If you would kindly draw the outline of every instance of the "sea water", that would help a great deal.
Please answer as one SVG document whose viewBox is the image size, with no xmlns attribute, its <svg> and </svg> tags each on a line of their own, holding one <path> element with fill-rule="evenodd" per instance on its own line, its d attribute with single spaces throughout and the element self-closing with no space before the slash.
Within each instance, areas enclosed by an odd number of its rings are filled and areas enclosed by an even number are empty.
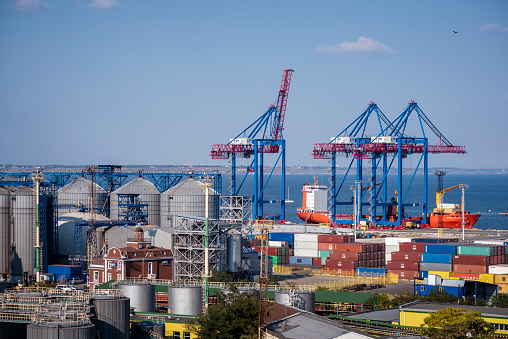
<svg viewBox="0 0 508 339">
<path fill-rule="evenodd" d="M 474 213 L 481 213 L 480 217 L 473 227 L 481 229 L 508 229 L 508 217 L 499 214 L 500 212 L 508 213 L 508 174 L 446 174 L 443 178 L 443 189 L 460 184 L 466 184 L 470 187 L 465 191 L 465 210 Z M 286 220 L 296 223 L 302 222 L 296 214 L 296 209 L 302 206 L 302 188 L 305 183 L 313 184 L 313 174 L 292 174 L 286 175 L 285 186 L 285 200 L 293 200 L 294 202 L 285 204 L 285 216 Z M 398 192 L 400 196 L 405 196 L 404 203 L 424 203 L 424 190 L 423 175 L 416 175 L 412 184 L 408 189 L 411 179 L 411 175 L 403 175 L 402 193 Z M 282 194 L 282 175 L 273 175 L 266 186 L 264 193 L 264 200 L 281 200 Z M 337 201 L 352 202 L 353 193 L 349 186 L 354 185 L 354 177 L 347 176 L 337 197 Z M 436 206 L 435 195 L 437 188 L 437 177 L 432 174 L 428 174 L 428 211 L 431 212 Z M 459 187 L 444 194 L 443 203 L 461 204 L 461 191 Z M 388 185 L 388 200 L 397 199 L 395 192 L 397 188 L 397 175 L 389 175 L 387 179 Z M 253 196 L 253 175 L 251 174 L 245 181 L 239 195 Z M 280 203 L 264 204 L 263 214 L 281 215 Z M 406 207 L 406 212 L 411 216 L 422 216 L 423 207 Z M 337 206 L 337 213 L 353 214 L 353 205 Z M 320 185 L 330 186 L 329 181 L 330 175 L 316 175 Z M 223 175 L 223 194 L 229 194 L 229 175 Z M 337 187 L 341 184 L 343 176 L 337 174 Z M 368 178 L 364 177 L 363 186 L 368 186 Z M 363 214 L 367 212 L 368 207 L 364 206 Z M 381 207 L 378 207 L 378 214 L 382 213 Z M 364 195 L 364 202 L 368 201 L 368 197 Z M 379 192 L 378 202 L 382 196 Z M 265 173 L 265 180 L 269 176 Z M 241 177 L 236 180 L 241 182 Z M 378 191 L 382 186 L 377 186 Z"/>
</svg>

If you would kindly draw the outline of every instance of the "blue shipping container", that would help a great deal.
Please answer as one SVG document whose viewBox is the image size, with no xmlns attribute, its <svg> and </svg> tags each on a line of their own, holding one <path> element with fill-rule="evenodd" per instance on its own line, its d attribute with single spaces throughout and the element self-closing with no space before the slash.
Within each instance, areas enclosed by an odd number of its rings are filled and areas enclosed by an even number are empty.
<svg viewBox="0 0 508 339">
<path fill-rule="evenodd" d="M 386 274 L 386 269 L 378 268 L 357 268 L 356 270 L 356 274 L 357 276 L 378 277 L 385 276 Z"/>
<path fill-rule="evenodd" d="M 294 234 L 292 233 L 269 233 L 268 238 L 271 241 L 286 241 L 288 242 L 290 247 L 293 248 L 294 240 Z"/>
<path fill-rule="evenodd" d="M 423 253 L 419 256 L 421 257 L 421 262 L 431 263 L 435 263 L 452 264 L 453 260 L 453 256 L 451 255 L 441 254 Z"/>
<path fill-rule="evenodd" d="M 441 254 L 456 255 L 456 243 L 455 245 L 441 244 L 430 244 L 424 246 L 424 253 Z"/>
<path fill-rule="evenodd" d="M 82 278 L 82 268 L 81 266 L 73 265 L 48 265 L 48 273 L 51 273 L 55 275 L 57 280 L 59 280 L 62 276 L 66 279 L 78 278 Z"/>
<path fill-rule="evenodd" d="M 428 271 L 421 271 L 419 276 L 421 277 L 419 278 L 428 278 Z"/>
<path fill-rule="evenodd" d="M 296 257 L 293 256 L 289 257 L 289 263 L 295 265 L 313 265 L 313 258 L 307 257 Z"/>
</svg>

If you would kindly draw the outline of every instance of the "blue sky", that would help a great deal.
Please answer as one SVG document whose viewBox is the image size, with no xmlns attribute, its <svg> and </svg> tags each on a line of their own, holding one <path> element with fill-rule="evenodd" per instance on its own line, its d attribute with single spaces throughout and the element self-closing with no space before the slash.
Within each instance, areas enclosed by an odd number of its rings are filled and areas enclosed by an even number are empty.
<svg viewBox="0 0 508 339">
<path fill-rule="evenodd" d="M 284 135 L 288 146 L 287 165 L 327 165 L 326 161 L 312 159 L 313 143 L 328 142 L 361 113 L 373 100 L 389 119 L 395 119 L 413 99 L 452 144 L 466 146 L 468 155 L 431 155 L 430 167 L 508 168 L 506 133 L 508 122 L 508 1 L 209 1 L 129 0 L 5 0 L 0 3 L 0 163 L 25 164 L 226 164 L 209 157 L 210 145 L 227 142 L 262 114 L 277 98 L 283 69 L 294 68 L 287 106 Z"/>
</svg>

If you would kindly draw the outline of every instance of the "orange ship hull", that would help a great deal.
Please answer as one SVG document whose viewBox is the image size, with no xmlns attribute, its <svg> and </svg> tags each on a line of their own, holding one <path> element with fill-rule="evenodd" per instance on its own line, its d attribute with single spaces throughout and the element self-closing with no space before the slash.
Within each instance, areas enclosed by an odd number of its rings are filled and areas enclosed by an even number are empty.
<svg viewBox="0 0 508 339">
<path fill-rule="evenodd" d="M 462 212 L 453 212 L 455 213 L 444 214 L 442 217 L 442 228 L 461 229 L 462 227 Z M 465 212 L 464 215 L 465 224 L 465 228 L 469 229 L 473 226 L 480 216 L 480 214 L 472 214 L 469 212 Z M 440 216 L 433 214 L 429 218 L 429 223 L 431 228 L 439 228 Z"/>
<path fill-rule="evenodd" d="M 298 209 L 297 212 L 298 217 L 302 220 L 307 223 L 314 224 L 324 223 L 328 223 L 330 222 L 329 218 L 329 214 L 326 212 L 317 212 L 309 210 L 302 210 Z"/>
</svg>

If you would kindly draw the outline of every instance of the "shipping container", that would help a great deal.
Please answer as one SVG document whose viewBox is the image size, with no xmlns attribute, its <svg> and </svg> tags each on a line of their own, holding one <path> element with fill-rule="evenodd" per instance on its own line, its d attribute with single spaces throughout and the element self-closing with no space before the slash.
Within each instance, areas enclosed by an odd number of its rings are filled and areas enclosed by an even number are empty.
<svg viewBox="0 0 508 339">
<path fill-rule="evenodd" d="M 404 261 L 404 260 L 420 262 L 420 253 L 416 252 L 392 252 L 391 255 L 391 260 L 398 261 Z"/>
<path fill-rule="evenodd" d="M 472 255 L 454 255 L 453 258 L 453 263 L 458 264 L 468 264 L 479 265 L 483 265 L 487 266 L 491 264 L 491 260 L 493 261 L 492 257 L 488 256 Z"/>
<path fill-rule="evenodd" d="M 491 274 L 499 274 L 504 275 L 504 274 L 508 275 L 508 264 L 503 264 L 499 265 L 492 265 L 488 266 L 488 273 Z"/>
<path fill-rule="evenodd" d="M 350 275 L 354 275 L 355 270 L 353 269 L 339 268 L 324 266 L 324 269 L 328 271 L 328 273 L 333 274 Z"/>
<path fill-rule="evenodd" d="M 386 276 L 386 269 L 380 268 L 370 268 L 358 267 L 360 268 L 356 268 L 356 275 L 359 276 L 378 277 Z"/>
<path fill-rule="evenodd" d="M 458 242 L 458 238 L 412 238 L 412 242 L 415 243 L 425 243 L 434 244 L 441 243 Z"/>
<path fill-rule="evenodd" d="M 450 264 L 453 262 L 453 256 L 451 255 L 441 254 L 423 253 L 419 256 L 421 257 L 421 262 L 433 263 L 437 263 Z"/>
<path fill-rule="evenodd" d="M 400 270 L 415 271 L 419 271 L 419 262 L 401 261 L 390 261 L 388 262 L 387 263 L 387 269 L 392 270 Z"/>
<path fill-rule="evenodd" d="M 318 234 L 308 233 L 298 233 L 294 234 L 294 242 L 295 244 L 299 242 L 310 242 L 317 243 L 318 241 Z"/>
<path fill-rule="evenodd" d="M 480 274 L 476 273 L 464 273 L 454 272 L 454 277 L 455 279 L 470 280 L 479 280 L 480 276 Z"/>
<path fill-rule="evenodd" d="M 453 271 L 457 273 L 470 273 L 479 274 L 488 273 L 488 271 L 487 266 L 483 265 L 474 265 L 458 264 L 454 264 L 453 267 Z"/>
<path fill-rule="evenodd" d="M 470 245 L 466 246 L 458 246 L 457 249 L 457 254 L 460 255 L 471 255 L 488 256 L 497 255 L 498 250 L 497 247 L 493 246 L 481 246 Z"/>
<path fill-rule="evenodd" d="M 313 258 L 311 257 L 305 257 L 291 256 L 289 259 L 289 263 L 292 265 L 307 265 L 311 266 L 313 263 Z"/>
<path fill-rule="evenodd" d="M 329 258 L 330 256 L 331 251 L 325 251 L 319 250 L 318 253 L 318 257 L 323 258 Z"/>
<path fill-rule="evenodd" d="M 339 244 L 336 250 L 339 250 L 343 252 L 355 252 L 359 253 L 364 252 L 370 252 L 372 248 L 371 244 L 359 243 L 350 243 L 346 244 Z"/>
<path fill-rule="evenodd" d="M 391 237 L 387 237 L 385 238 L 384 238 L 386 247 L 387 246 L 397 246 L 401 243 L 407 242 L 411 242 L 411 238 L 405 238 Z"/>
<path fill-rule="evenodd" d="M 294 256 L 297 257 L 318 257 L 318 250 L 306 249 L 294 249 L 293 252 Z"/>
<path fill-rule="evenodd" d="M 412 243 L 407 242 L 409 243 L 400 243 L 399 246 L 399 251 L 404 252 L 415 252 L 424 253 L 425 243 L 416 243 L 410 242 Z"/>
<path fill-rule="evenodd" d="M 448 272 L 453 270 L 452 264 L 441 263 L 437 263 L 421 262 L 420 265 L 420 270 L 423 271 L 448 271 Z"/>
<path fill-rule="evenodd" d="M 424 246 L 424 251 L 425 253 L 438 254 L 442 254 L 455 255 L 456 253 L 456 246 L 454 245 L 440 244 L 429 244 Z"/>
<path fill-rule="evenodd" d="M 418 277 L 418 271 L 413 271 L 395 270 L 388 270 L 388 273 L 396 274 L 398 275 L 400 279 L 411 279 L 411 280 L 416 277 Z"/>
<path fill-rule="evenodd" d="M 495 283 L 498 284 L 508 284 L 508 274 L 496 274 L 494 275 L 495 279 Z"/>
<path fill-rule="evenodd" d="M 440 276 L 443 279 L 451 279 L 454 277 L 454 273 L 453 272 L 445 271 L 428 271 L 428 274 L 432 275 L 436 275 Z"/>
<path fill-rule="evenodd" d="M 479 281 L 486 283 L 493 284 L 495 283 L 495 275 L 486 273 L 487 274 L 480 274 Z"/>
<path fill-rule="evenodd" d="M 334 251 L 336 246 L 336 244 L 334 243 L 318 243 L 317 248 L 318 250 L 323 251 Z"/>
<path fill-rule="evenodd" d="M 350 252 L 343 252 L 333 251 L 335 252 L 330 252 L 330 259 L 335 259 L 356 260 L 363 260 L 364 258 L 364 253 Z"/>
<path fill-rule="evenodd" d="M 354 269 L 358 267 L 358 261 L 348 260 L 347 260 L 326 259 L 326 265 L 327 267 L 336 268 L 341 268 Z"/>
<path fill-rule="evenodd" d="M 498 287 L 498 293 L 504 294 L 508 294 L 508 284 L 499 284 Z"/>
<path fill-rule="evenodd" d="M 349 235 L 318 235 L 318 243 L 349 243 L 353 241 L 353 236 Z"/>
</svg>

